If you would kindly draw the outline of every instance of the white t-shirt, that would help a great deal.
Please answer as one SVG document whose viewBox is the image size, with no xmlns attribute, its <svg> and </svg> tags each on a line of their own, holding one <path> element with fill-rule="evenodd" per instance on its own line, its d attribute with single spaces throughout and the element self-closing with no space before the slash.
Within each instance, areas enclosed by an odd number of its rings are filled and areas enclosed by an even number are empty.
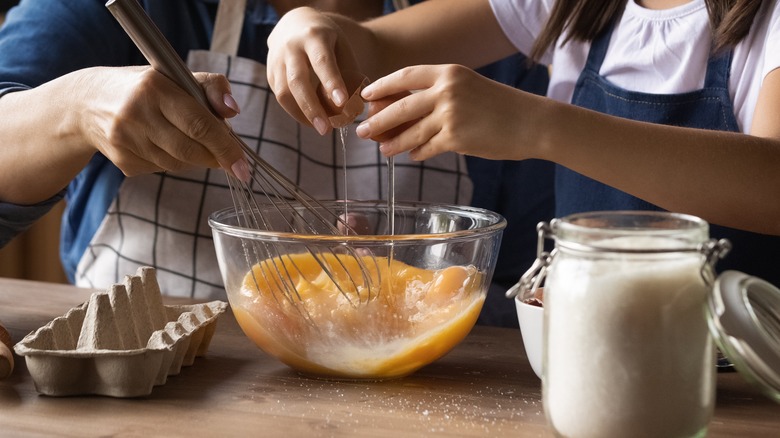
<svg viewBox="0 0 780 438">
<path fill-rule="evenodd" d="M 709 19 L 704 0 L 695 0 L 674 8 L 662 10 L 652 10 L 641 7 L 633 0 L 629 0 L 621 19 L 614 29 L 605 59 L 601 67 L 600 74 L 615 85 L 628 90 L 657 94 L 675 94 L 697 90 L 703 86 L 711 40 Z M 741 132 L 749 133 L 755 107 L 763 78 L 771 71 L 780 66 L 780 8 L 777 0 L 764 2 L 747 37 L 734 48 L 729 85 L 729 90 Z M 495 16 L 507 36 L 520 51 L 527 54 L 546 23 L 555 0 L 490 0 Z M 548 97 L 570 103 L 578 77 L 585 66 L 590 44 L 572 40 L 562 47 L 558 44 L 544 55 L 542 62 L 553 66 L 548 93 Z"/>
</svg>

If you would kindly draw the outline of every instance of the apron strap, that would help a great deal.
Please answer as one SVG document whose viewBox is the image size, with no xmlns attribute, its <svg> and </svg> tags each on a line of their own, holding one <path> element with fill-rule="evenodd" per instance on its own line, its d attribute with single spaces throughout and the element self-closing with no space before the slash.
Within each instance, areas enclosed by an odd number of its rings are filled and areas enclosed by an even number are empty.
<svg viewBox="0 0 780 438">
<path fill-rule="evenodd" d="M 730 71 L 733 53 L 733 49 L 732 49 L 724 53 L 716 54 L 711 53 L 708 60 L 704 86 L 704 88 L 719 88 L 729 90 L 729 85 Z"/>
<path fill-rule="evenodd" d="M 585 68 L 599 74 L 600 69 L 606 55 L 607 51 L 615 25 L 618 20 L 614 20 L 603 29 L 594 39 L 591 44 L 586 63 Z"/>
<path fill-rule="evenodd" d="M 219 3 L 215 21 L 210 50 L 214 52 L 226 54 L 236 57 L 237 53 L 244 20 L 246 5 L 246 0 L 221 0 Z"/>
</svg>

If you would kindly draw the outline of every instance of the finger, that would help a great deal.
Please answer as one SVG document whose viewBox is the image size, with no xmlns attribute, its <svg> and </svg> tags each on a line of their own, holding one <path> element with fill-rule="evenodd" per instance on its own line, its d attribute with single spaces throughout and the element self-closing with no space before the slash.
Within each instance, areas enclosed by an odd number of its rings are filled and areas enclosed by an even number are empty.
<svg viewBox="0 0 780 438">
<path fill-rule="evenodd" d="M 372 101 L 401 93 L 431 88 L 439 77 L 443 74 L 440 66 L 414 66 L 404 68 L 376 80 L 364 88 L 361 94 L 366 101 Z"/>
<path fill-rule="evenodd" d="M 323 96 L 327 103 L 340 109 L 347 101 L 349 97 L 350 90 L 348 90 L 342 75 L 342 70 L 335 52 L 336 48 L 336 39 L 334 34 L 330 33 L 323 33 L 321 38 L 309 38 L 305 44 L 305 48 L 311 67 L 323 90 Z M 356 63 L 351 59 L 345 67 L 351 70 L 356 70 Z"/>
<path fill-rule="evenodd" d="M 150 162 L 138 162 L 133 166 L 129 168 L 122 168 L 120 169 L 126 177 L 130 178 L 143 175 L 147 175 L 155 173 L 164 173 L 169 172 L 164 169 L 157 166 Z"/>
<path fill-rule="evenodd" d="M 231 91 L 230 83 L 224 75 L 213 73 L 195 73 L 196 78 L 203 88 L 210 106 L 217 115 L 223 118 L 232 118 L 241 112 L 238 104 L 233 97 Z"/>
<path fill-rule="evenodd" d="M 197 166 L 202 167 L 218 167 L 218 164 L 209 151 L 193 141 L 168 122 L 160 112 L 149 114 L 143 125 L 132 124 L 123 128 L 121 132 L 117 132 L 111 137 L 112 147 L 106 149 L 109 159 L 115 163 L 126 175 L 134 175 L 162 171 L 180 171 Z"/>
<path fill-rule="evenodd" d="M 429 141 L 429 142 L 424 143 L 409 151 L 409 158 L 413 161 L 422 161 L 430 159 L 446 151 L 445 150 L 436 146 L 434 142 Z"/>
<path fill-rule="evenodd" d="M 175 170 L 168 169 L 161 167 L 150 161 L 145 160 L 137 156 L 137 159 L 132 167 L 131 171 L 136 172 L 132 175 L 128 175 L 126 172 L 125 174 L 130 177 L 138 175 L 156 173 L 161 173 L 172 172 Z M 185 169 L 179 169 L 182 170 L 187 170 Z"/>
<path fill-rule="evenodd" d="M 412 94 L 408 94 L 404 97 L 394 101 L 365 120 L 357 128 L 355 133 L 362 138 L 369 138 L 381 142 L 386 142 L 404 132 L 433 111 L 435 99 L 428 99 L 428 93 L 421 92 Z M 393 149 L 392 154 L 394 155 L 404 150 Z M 384 98 L 378 105 L 386 104 Z M 392 100 L 392 97 L 386 99 Z"/>
<path fill-rule="evenodd" d="M 147 159 L 163 169 L 169 171 L 175 171 L 182 170 L 186 167 L 220 167 L 219 163 L 211 152 L 202 144 L 195 142 L 177 127 L 166 123 L 161 125 L 165 127 L 150 130 L 146 133 L 149 143 L 145 155 Z"/>
<path fill-rule="evenodd" d="M 363 235 L 370 234 L 370 226 L 368 218 L 365 214 L 359 213 L 348 213 L 344 215 L 340 215 L 340 219 L 338 226 L 339 231 L 344 234 L 352 234 Z"/>
<path fill-rule="evenodd" d="M 269 70 L 268 80 L 278 102 L 286 112 L 303 125 L 312 126 L 312 124 L 302 110 L 291 91 L 286 81 L 286 74 L 284 73 L 271 75 Z"/>
<path fill-rule="evenodd" d="M 365 86 L 369 84 L 369 80 L 366 76 L 359 72 L 351 70 L 344 70 L 343 75 L 346 86 L 349 91 L 349 96 L 341 108 L 334 108 L 330 105 L 331 108 L 325 108 L 328 112 L 330 125 L 334 128 L 341 128 L 350 124 L 365 110 L 365 102 L 359 94 Z M 318 91 L 323 89 L 319 87 Z"/>
<path fill-rule="evenodd" d="M 319 104 L 324 110 L 330 128 L 342 127 L 350 123 L 362 112 L 364 104 L 360 96 L 363 87 L 369 83 L 367 77 L 358 71 L 356 61 L 350 47 L 337 46 L 335 34 L 327 33 L 321 38 L 311 38 L 307 40 L 305 48 L 313 74 L 312 83 L 316 84 L 315 91 Z M 318 114 L 317 118 L 309 118 L 317 129 L 320 122 Z"/>
<path fill-rule="evenodd" d="M 130 177 L 147 174 L 166 171 L 167 170 L 141 156 L 129 147 L 116 147 L 122 145 L 113 145 L 109 148 L 105 148 L 106 157 L 116 165 L 122 172 L 125 176 Z"/>
<path fill-rule="evenodd" d="M 368 117 L 370 117 L 386 108 L 394 102 L 412 94 L 408 92 L 403 92 L 397 94 L 376 100 L 368 103 Z M 402 132 L 412 126 L 418 119 L 398 125 L 379 134 L 375 134 L 371 139 L 380 143 L 388 141 L 397 136 Z"/>
<path fill-rule="evenodd" d="M 409 158 L 415 161 L 422 161 L 433 157 L 445 151 L 436 136 L 440 133 L 437 123 L 430 123 L 429 119 L 425 118 L 412 124 L 398 135 L 386 141 L 380 143 L 379 149 L 382 154 L 389 157 L 405 152 L 409 152 Z"/>
<path fill-rule="evenodd" d="M 402 92 L 376 99 L 368 102 L 368 111 L 367 115 L 370 117 L 378 113 L 386 108 L 393 103 L 406 97 L 412 94 L 407 91 L 402 91 Z"/>
<path fill-rule="evenodd" d="M 387 156 L 393 156 L 403 152 L 409 152 L 409 158 L 416 161 L 421 161 L 431 158 L 448 150 L 447 146 L 454 140 L 447 138 L 442 130 L 441 115 L 434 110 L 419 119 L 407 122 L 382 134 L 386 138 L 380 141 L 380 152 Z M 415 93 L 413 97 L 426 99 L 425 95 L 434 92 L 427 90 L 419 93 Z M 391 104 L 385 111 L 392 109 Z"/>
<path fill-rule="evenodd" d="M 289 85 L 290 92 L 294 100 L 306 119 L 307 123 L 314 127 L 320 135 L 324 135 L 330 131 L 330 126 L 327 121 L 327 112 L 323 106 L 317 94 L 316 89 L 317 77 L 313 75 L 307 64 L 291 60 L 286 69 L 286 80 Z"/>
<path fill-rule="evenodd" d="M 213 115 L 208 109 L 204 108 L 192 97 L 182 90 L 177 88 L 172 90 L 170 98 L 161 100 L 160 109 L 162 116 L 172 125 L 189 138 L 189 142 L 199 145 L 210 153 L 223 169 L 231 171 L 233 166 L 244 160 L 244 155 L 238 144 L 232 137 L 228 126 L 221 120 Z M 202 165 L 203 161 L 200 157 L 198 149 L 193 150 L 180 143 L 176 143 L 166 147 L 169 154 L 189 164 Z"/>
</svg>

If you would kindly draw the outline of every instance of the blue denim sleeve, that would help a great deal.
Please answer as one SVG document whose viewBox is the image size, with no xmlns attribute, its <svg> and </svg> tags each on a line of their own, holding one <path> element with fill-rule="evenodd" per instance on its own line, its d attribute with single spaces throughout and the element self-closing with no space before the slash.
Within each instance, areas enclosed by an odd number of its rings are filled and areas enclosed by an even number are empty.
<svg viewBox="0 0 780 438">
<path fill-rule="evenodd" d="M 27 206 L 0 202 L 0 248 L 6 245 L 14 237 L 28 228 L 38 219 L 48 212 L 57 202 L 63 198 L 64 192 L 60 192 L 59 194 L 41 203 Z"/>
<path fill-rule="evenodd" d="M 10 10 L 0 31 L 0 84 L 16 83 L 34 87 L 78 69 L 99 65 L 125 65 L 134 56 L 135 48 L 104 6 L 104 0 L 26 0 Z"/>
<path fill-rule="evenodd" d="M 0 31 L 0 99 L 8 93 L 30 89 L 77 69 L 98 65 L 117 65 L 126 64 L 135 56 L 133 47 L 104 5 L 104 0 L 26 0 L 10 10 Z M 49 199 L 35 205 L 22 205 L 0 202 L 0 248 L 49 211 L 65 194 L 64 190 Z M 4 142 L 0 142 L 0 147 L 12 147 Z"/>
</svg>

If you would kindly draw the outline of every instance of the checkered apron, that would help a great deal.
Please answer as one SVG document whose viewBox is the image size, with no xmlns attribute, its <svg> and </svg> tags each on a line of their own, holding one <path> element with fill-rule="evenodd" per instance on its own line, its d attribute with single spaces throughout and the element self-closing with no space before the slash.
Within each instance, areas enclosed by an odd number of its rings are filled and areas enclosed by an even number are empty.
<svg viewBox="0 0 780 438">
<path fill-rule="evenodd" d="M 179 173 L 159 173 L 125 179 L 77 268 L 76 284 L 83 287 L 104 288 L 122 281 L 125 275 L 133 274 L 139 266 L 155 266 L 162 292 L 167 295 L 209 299 L 225 299 L 225 293 L 216 258 L 208 217 L 212 212 L 233 205 L 224 171 L 217 169 L 198 169 Z M 189 52 L 188 65 L 192 71 L 210 71 L 224 74 L 230 81 L 233 95 L 241 109 L 241 114 L 230 120 L 232 127 L 244 141 L 306 192 L 319 199 L 387 199 L 387 164 L 376 143 L 358 138 L 352 125 L 343 145 L 338 131 L 322 137 L 312 128 L 300 125 L 282 109 L 268 87 L 265 66 L 252 60 L 235 56 L 244 16 L 245 0 L 222 0 L 218 10 L 211 50 Z M 405 154 L 395 158 L 395 200 L 461 204 L 468 204 L 471 199 L 472 187 L 463 157 L 455 154 L 445 154 L 423 162 L 411 162 Z"/>
</svg>

